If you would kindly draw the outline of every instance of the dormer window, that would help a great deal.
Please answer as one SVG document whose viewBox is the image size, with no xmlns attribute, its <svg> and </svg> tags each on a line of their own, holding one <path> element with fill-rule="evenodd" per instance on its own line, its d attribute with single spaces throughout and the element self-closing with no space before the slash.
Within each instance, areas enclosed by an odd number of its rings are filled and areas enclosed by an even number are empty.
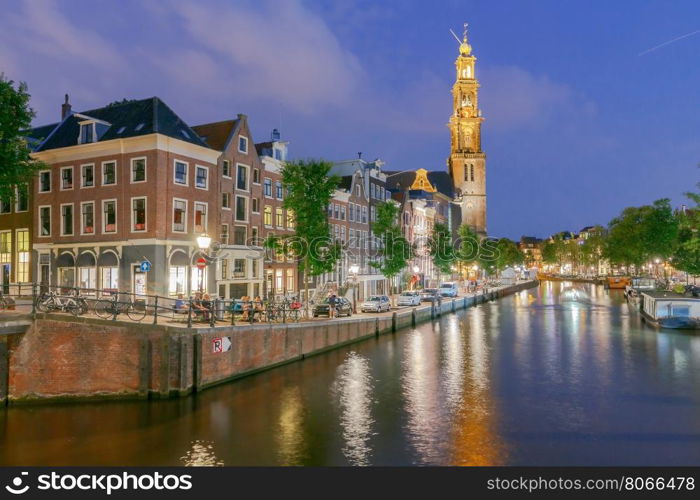
<svg viewBox="0 0 700 500">
<path fill-rule="evenodd" d="M 83 144 L 95 142 L 95 123 L 93 122 L 80 123 L 80 130 L 79 143 Z"/>
</svg>

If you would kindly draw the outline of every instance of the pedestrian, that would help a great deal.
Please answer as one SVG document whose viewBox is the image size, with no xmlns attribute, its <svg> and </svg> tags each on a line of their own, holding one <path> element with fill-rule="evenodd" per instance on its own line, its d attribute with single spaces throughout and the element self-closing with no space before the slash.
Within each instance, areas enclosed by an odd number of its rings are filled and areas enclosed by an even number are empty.
<svg viewBox="0 0 700 500">
<path fill-rule="evenodd" d="M 334 318 L 335 314 L 337 299 L 336 295 L 333 292 L 328 299 L 329 311 L 329 318 Z"/>
<path fill-rule="evenodd" d="M 201 303 L 203 315 L 203 319 L 205 322 L 210 320 L 211 315 L 212 303 L 210 295 L 206 292 L 203 296 Z"/>
</svg>

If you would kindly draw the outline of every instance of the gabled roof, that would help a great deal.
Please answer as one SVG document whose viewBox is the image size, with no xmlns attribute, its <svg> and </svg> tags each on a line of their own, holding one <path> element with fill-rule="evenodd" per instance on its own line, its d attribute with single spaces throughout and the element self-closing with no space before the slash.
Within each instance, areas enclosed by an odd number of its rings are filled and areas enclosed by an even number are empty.
<svg viewBox="0 0 700 500">
<path fill-rule="evenodd" d="M 416 171 L 386 171 L 387 179 L 387 189 L 395 191 L 401 191 L 409 189 L 413 185 L 416 178 Z M 442 171 L 427 171 L 427 179 L 438 192 L 450 198 L 454 198 L 454 190 L 452 184 L 452 179 L 448 172 Z"/>
<path fill-rule="evenodd" d="M 193 126 L 192 129 L 212 148 L 221 151 L 223 151 L 228 143 L 229 139 L 232 135 L 240 120 L 236 119 L 229 120 Z"/>
<path fill-rule="evenodd" d="M 348 191 L 352 188 L 352 181 L 354 176 L 352 175 L 345 175 L 347 176 L 342 176 L 340 177 L 340 181 L 338 187 L 338 189 L 342 189 Z"/>
<path fill-rule="evenodd" d="M 80 132 L 79 122 L 92 118 L 107 124 L 97 130 L 97 143 L 115 139 L 134 137 L 157 133 L 171 137 L 203 147 L 208 147 L 189 126 L 158 97 L 152 97 L 147 99 L 126 101 L 112 104 L 99 108 L 70 115 L 59 124 L 37 127 L 25 132 L 28 137 L 34 139 L 41 139 L 41 143 L 35 151 L 42 151 L 73 146 L 77 145 Z"/>
</svg>

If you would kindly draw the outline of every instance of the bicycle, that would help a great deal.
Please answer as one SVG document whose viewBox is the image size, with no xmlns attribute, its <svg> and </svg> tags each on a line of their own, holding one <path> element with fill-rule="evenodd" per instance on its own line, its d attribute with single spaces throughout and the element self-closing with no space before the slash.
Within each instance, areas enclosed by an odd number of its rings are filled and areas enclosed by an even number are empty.
<svg viewBox="0 0 700 500">
<path fill-rule="evenodd" d="M 61 297 L 56 292 L 52 291 L 43 294 L 37 300 L 36 307 L 39 312 L 46 313 L 55 311 L 68 312 L 76 316 L 78 316 L 87 312 L 87 303 L 83 304 L 74 298 L 69 296 L 67 297 Z M 84 298 L 80 300 L 84 303 Z"/>
<path fill-rule="evenodd" d="M 133 302 L 118 302 L 118 298 L 115 294 L 113 299 L 102 299 L 96 302 L 94 306 L 94 311 L 97 316 L 104 319 L 110 319 L 115 318 L 120 314 L 125 313 L 133 321 L 142 321 L 146 315 L 146 311 L 145 306 L 143 309 L 137 308 Z"/>
<path fill-rule="evenodd" d="M 0 292 L 0 310 L 4 310 L 9 308 L 10 306 L 10 302 L 6 300 L 6 299 L 2 292 Z"/>
</svg>

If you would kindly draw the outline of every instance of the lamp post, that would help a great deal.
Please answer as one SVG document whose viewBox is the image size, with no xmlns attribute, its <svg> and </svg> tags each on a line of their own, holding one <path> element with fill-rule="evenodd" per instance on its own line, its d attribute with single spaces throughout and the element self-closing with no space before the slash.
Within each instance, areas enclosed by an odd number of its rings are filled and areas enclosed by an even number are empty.
<svg viewBox="0 0 700 500">
<path fill-rule="evenodd" d="M 206 253 L 209 249 L 211 245 L 211 237 L 204 233 L 196 238 L 196 239 L 200 252 L 206 255 Z M 199 291 L 202 292 L 203 290 L 204 266 L 200 267 L 198 262 L 199 278 Z"/>
<path fill-rule="evenodd" d="M 349 267 L 349 272 L 352 278 L 353 304 L 353 313 L 355 314 L 357 313 L 356 302 L 356 290 L 357 278 L 359 271 L 359 266 L 356 264 L 354 264 Z"/>
</svg>

